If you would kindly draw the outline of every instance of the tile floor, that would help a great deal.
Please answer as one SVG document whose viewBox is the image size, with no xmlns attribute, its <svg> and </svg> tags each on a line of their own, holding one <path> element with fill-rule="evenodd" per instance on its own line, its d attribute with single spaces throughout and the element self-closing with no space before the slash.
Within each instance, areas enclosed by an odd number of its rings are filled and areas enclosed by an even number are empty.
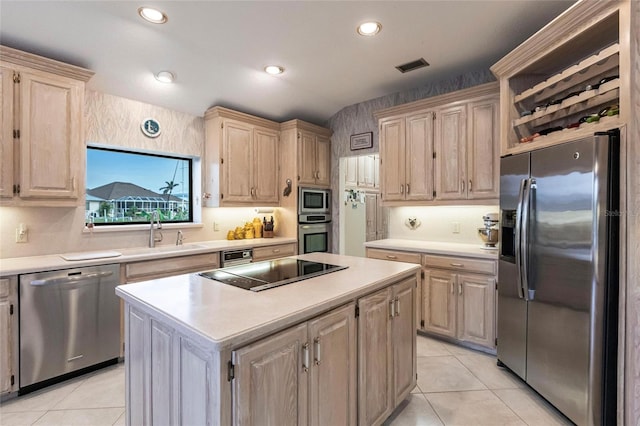
<svg viewBox="0 0 640 426">
<path fill-rule="evenodd" d="M 437 340 L 418 335 L 418 384 L 410 396 L 386 422 L 385 426 L 448 425 L 567 425 L 571 424 L 552 407 L 508 372 L 496 366 L 495 357 Z M 31 425 L 85 425 L 89 426 L 124 425 L 124 364 L 118 364 L 0 404 L 0 426 Z"/>
</svg>

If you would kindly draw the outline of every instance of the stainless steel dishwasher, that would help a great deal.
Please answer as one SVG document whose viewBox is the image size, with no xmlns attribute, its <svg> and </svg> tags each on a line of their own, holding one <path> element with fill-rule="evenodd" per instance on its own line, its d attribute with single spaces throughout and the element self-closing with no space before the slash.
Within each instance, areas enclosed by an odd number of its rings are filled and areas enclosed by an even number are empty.
<svg viewBox="0 0 640 426">
<path fill-rule="evenodd" d="M 75 372 L 79 373 L 100 365 L 116 362 L 119 354 L 120 310 L 119 298 L 115 295 L 115 288 L 119 282 L 119 264 L 96 266 L 20 275 L 19 281 L 20 393 L 46 385 Z"/>
</svg>

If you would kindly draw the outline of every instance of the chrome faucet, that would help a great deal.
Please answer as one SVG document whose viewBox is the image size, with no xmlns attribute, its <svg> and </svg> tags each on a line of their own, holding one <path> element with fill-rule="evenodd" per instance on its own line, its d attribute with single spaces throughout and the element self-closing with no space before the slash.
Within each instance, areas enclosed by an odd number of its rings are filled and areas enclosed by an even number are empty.
<svg viewBox="0 0 640 426">
<path fill-rule="evenodd" d="M 178 230 L 177 233 L 176 242 L 176 246 L 182 245 L 183 244 L 184 236 L 181 230 Z"/>
<path fill-rule="evenodd" d="M 162 241 L 163 237 L 161 230 L 162 229 L 162 225 L 160 221 L 158 211 L 151 212 L 150 222 L 149 245 L 151 248 L 155 247 L 155 243 Z M 155 229 L 157 229 L 159 235 L 155 236 Z M 154 219 L 156 223 L 154 229 Z"/>
</svg>

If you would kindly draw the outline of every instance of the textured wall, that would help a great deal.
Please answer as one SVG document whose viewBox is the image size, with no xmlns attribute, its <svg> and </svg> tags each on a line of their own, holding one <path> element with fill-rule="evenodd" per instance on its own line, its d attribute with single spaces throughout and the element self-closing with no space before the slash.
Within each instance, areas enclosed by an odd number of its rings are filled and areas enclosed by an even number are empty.
<svg viewBox="0 0 640 426">
<path fill-rule="evenodd" d="M 86 91 L 85 100 L 85 140 L 89 143 L 97 143 L 140 150 L 179 154 L 198 157 L 202 155 L 204 142 L 204 118 L 193 116 L 144 103 L 93 91 Z M 148 138 L 141 132 L 140 125 L 145 118 L 154 118 L 161 124 L 161 134 L 156 138 Z"/>
<path fill-rule="evenodd" d="M 378 131 L 377 122 L 373 115 L 375 111 L 410 102 L 463 89 L 496 80 L 489 70 L 468 73 L 438 82 L 429 83 L 414 89 L 377 98 L 343 108 L 329 119 L 328 126 L 333 130 L 331 161 L 332 168 L 331 187 L 336 192 L 339 187 L 339 158 L 379 152 Z M 373 132 L 373 147 L 370 149 L 350 151 L 350 135 L 364 132 Z M 338 197 L 333 197 L 332 203 L 333 241 L 333 251 L 337 253 L 339 245 L 339 214 Z"/>
</svg>

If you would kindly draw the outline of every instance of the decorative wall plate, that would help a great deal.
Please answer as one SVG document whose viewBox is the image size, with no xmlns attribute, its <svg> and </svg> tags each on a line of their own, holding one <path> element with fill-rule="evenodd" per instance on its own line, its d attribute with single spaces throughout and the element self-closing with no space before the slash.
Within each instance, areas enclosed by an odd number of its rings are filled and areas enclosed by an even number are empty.
<svg viewBox="0 0 640 426">
<path fill-rule="evenodd" d="M 148 137 L 155 138 L 159 136 L 161 132 L 161 128 L 159 122 L 152 118 L 147 118 L 142 121 L 141 125 L 141 129 L 144 134 Z"/>
</svg>

